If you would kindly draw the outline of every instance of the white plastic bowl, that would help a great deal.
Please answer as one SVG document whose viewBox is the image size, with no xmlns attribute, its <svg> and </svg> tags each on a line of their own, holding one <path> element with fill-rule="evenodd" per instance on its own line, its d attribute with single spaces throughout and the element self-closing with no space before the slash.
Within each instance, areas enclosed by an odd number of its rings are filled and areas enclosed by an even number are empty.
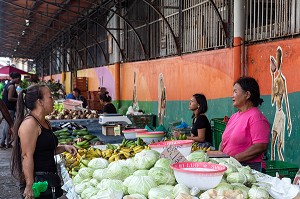
<svg viewBox="0 0 300 199">
<path fill-rule="evenodd" d="M 140 137 L 146 144 L 150 144 L 152 142 L 158 142 L 164 137 L 165 133 L 162 131 L 157 131 L 153 132 L 141 132 L 136 133 L 136 137 Z"/>
<path fill-rule="evenodd" d="M 164 141 L 151 144 L 149 146 L 151 149 L 156 151 L 160 153 L 162 153 L 164 149 L 171 145 L 175 146 L 176 149 L 179 150 L 180 153 L 186 157 L 187 156 L 191 153 L 191 151 L 192 145 L 194 141 L 192 140 L 175 140 L 173 141 Z"/>
<path fill-rule="evenodd" d="M 147 132 L 147 130 L 145 129 L 126 129 L 128 130 L 123 130 L 122 132 L 125 138 L 128 139 L 135 139 L 136 137 L 136 133 L 141 132 Z"/>
<path fill-rule="evenodd" d="M 224 173 L 227 169 L 227 166 L 212 163 L 202 162 L 178 162 L 180 163 L 175 163 L 170 166 L 174 170 L 174 174 L 177 182 L 185 185 L 190 188 L 196 187 L 202 190 L 207 190 L 216 187 L 220 182 Z"/>
</svg>

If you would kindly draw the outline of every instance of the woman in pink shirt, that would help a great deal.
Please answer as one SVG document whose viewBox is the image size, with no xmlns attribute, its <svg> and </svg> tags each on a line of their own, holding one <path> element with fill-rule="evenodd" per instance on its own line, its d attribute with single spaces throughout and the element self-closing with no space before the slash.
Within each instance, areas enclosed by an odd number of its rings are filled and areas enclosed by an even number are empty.
<svg viewBox="0 0 300 199">
<path fill-rule="evenodd" d="M 258 108 L 258 106 L 262 104 L 263 101 L 260 97 L 259 85 L 255 79 L 251 77 L 242 77 L 235 82 L 233 88 L 233 97 L 232 95 L 233 106 L 239 110 L 230 117 L 222 137 L 221 150 L 225 153 L 233 157 L 244 165 L 249 165 L 253 169 L 264 172 L 266 167 L 265 163 L 262 159 L 265 151 L 267 150 L 270 136 L 270 124 L 266 118 Z"/>
</svg>

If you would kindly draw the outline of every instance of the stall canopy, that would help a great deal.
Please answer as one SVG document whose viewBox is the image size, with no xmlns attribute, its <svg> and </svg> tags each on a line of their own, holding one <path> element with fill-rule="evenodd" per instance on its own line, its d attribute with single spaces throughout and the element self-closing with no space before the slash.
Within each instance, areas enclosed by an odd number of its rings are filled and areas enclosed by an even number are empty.
<svg viewBox="0 0 300 199">
<path fill-rule="evenodd" d="M 9 74 L 13 72 L 17 72 L 24 75 L 26 74 L 30 74 L 28 72 L 21 70 L 12 66 L 5 66 L 1 68 L 0 69 L 0 74 L 8 75 L 9 77 Z"/>
</svg>

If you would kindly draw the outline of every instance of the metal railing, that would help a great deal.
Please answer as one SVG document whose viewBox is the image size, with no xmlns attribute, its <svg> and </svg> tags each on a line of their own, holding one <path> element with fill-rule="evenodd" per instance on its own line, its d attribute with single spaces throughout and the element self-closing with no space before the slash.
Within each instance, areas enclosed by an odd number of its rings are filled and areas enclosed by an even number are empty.
<svg viewBox="0 0 300 199">
<path fill-rule="evenodd" d="M 246 21 L 245 40 L 249 42 L 253 42 L 257 41 L 283 37 L 294 35 L 300 33 L 300 0 L 246 0 Z"/>
</svg>

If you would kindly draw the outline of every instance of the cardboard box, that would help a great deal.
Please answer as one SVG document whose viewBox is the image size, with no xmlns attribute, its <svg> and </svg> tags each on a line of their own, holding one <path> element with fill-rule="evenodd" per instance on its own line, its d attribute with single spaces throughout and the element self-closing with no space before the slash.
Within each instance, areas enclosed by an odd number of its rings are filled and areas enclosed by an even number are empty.
<svg viewBox="0 0 300 199">
<path fill-rule="evenodd" d="M 114 132 L 114 126 L 102 126 L 102 134 L 108 136 L 115 135 Z"/>
</svg>

